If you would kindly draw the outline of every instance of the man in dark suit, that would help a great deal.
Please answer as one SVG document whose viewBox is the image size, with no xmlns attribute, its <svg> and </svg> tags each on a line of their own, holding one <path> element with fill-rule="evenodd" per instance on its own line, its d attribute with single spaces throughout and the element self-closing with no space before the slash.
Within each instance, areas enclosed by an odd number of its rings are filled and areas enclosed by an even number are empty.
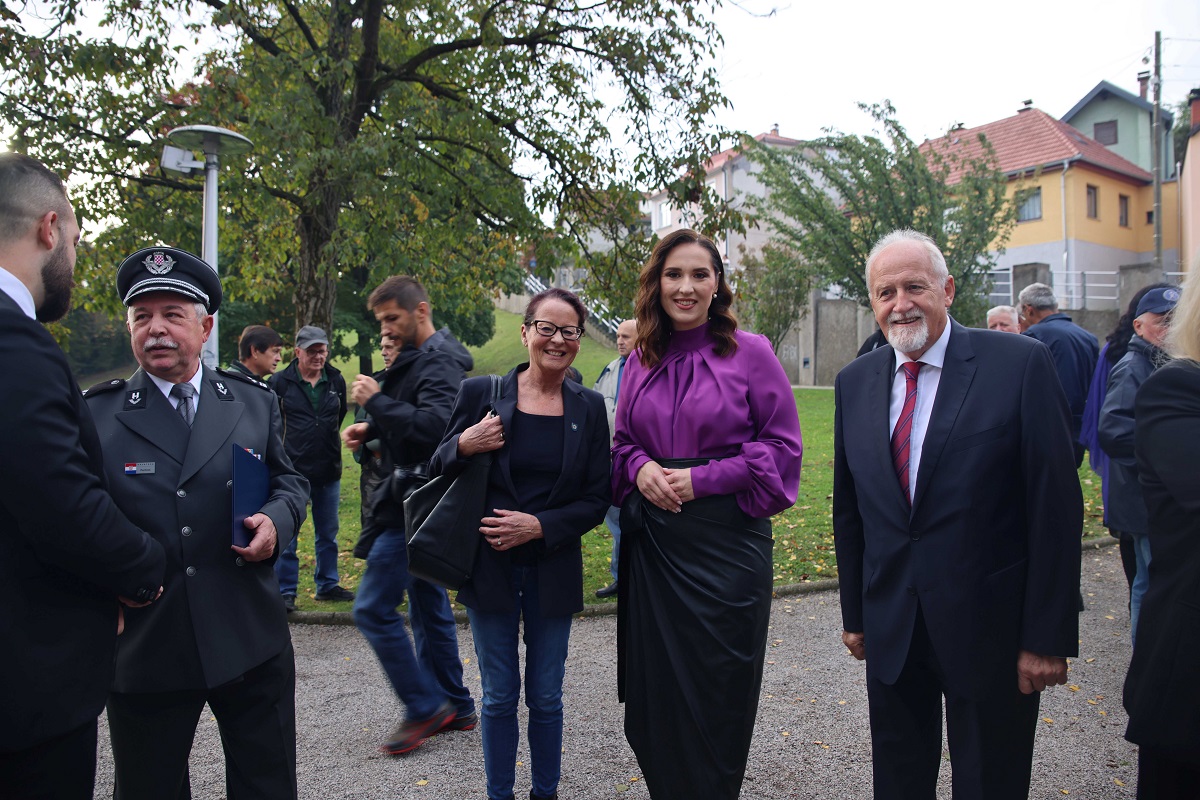
<svg viewBox="0 0 1200 800">
<path fill-rule="evenodd" d="M 88 390 L 86 400 L 96 418 L 104 450 L 104 469 L 120 508 L 164 545 L 168 560 L 165 593 L 153 607 L 128 613 L 127 630 L 118 649 L 116 678 L 107 706 L 115 764 L 115 797 L 119 800 L 159 800 L 189 797 L 188 758 L 198 718 L 206 701 L 217 718 L 227 762 L 228 798 L 296 798 L 295 729 L 295 669 L 290 635 L 273 568 L 279 549 L 293 538 L 305 512 L 308 484 L 293 468 L 281 440 L 282 420 L 276 396 L 263 383 L 201 366 L 200 351 L 222 297 L 216 273 L 196 256 L 174 248 L 154 247 L 132 254 L 117 269 L 117 291 L 125 305 L 134 353 L 141 367 L 128 381 L 117 380 Z M 269 476 L 261 507 L 244 520 L 246 547 L 233 544 L 232 518 L 233 456 L 237 446 L 264 460 Z"/>
<path fill-rule="evenodd" d="M 834 524 L 846 645 L 857 659 L 865 659 L 873 748 L 875 798 L 933 799 L 941 760 L 942 701 L 945 697 L 955 799 L 1027 797 L 1040 690 L 1066 681 L 1066 657 L 1076 654 L 1082 499 L 1074 463 L 1068 407 L 1047 348 L 1025 337 L 964 328 L 947 317 L 956 290 L 940 251 L 929 237 L 905 229 L 882 238 L 867 260 L 867 283 L 875 316 L 890 345 L 862 356 L 843 369 L 836 381 Z"/>
<path fill-rule="evenodd" d="M 106 490 L 96 430 L 62 352 L 41 323 L 59 319 L 69 308 L 79 227 L 60 178 L 35 159 L 5 152 L 0 159 L 0 368 L 10 381 L 0 396 L 0 440 L 5 448 L 0 467 L 0 633 L 6 652 L 0 671 L 0 798 L 91 798 L 96 764 L 97 720 L 112 679 L 116 640 L 122 620 L 120 598 L 130 606 L 153 600 L 161 586 L 165 561 L 162 547 L 122 515 Z"/>
</svg>

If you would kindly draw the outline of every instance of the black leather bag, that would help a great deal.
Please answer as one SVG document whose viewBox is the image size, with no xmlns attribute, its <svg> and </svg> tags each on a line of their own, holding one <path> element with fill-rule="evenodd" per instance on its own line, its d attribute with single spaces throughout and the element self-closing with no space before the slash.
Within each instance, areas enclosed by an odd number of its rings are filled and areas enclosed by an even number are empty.
<svg viewBox="0 0 1200 800">
<path fill-rule="evenodd" d="M 479 525 L 485 510 L 492 453 L 476 454 L 458 474 L 452 477 L 444 474 L 432 479 L 410 494 L 404 502 L 405 528 L 408 535 L 408 570 L 412 575 L 448 589 L 457 590 L 471 577 L 480 541 Z M 492 406 L 500 398 L 501 378 L 492 374 Z"/>
</svg>

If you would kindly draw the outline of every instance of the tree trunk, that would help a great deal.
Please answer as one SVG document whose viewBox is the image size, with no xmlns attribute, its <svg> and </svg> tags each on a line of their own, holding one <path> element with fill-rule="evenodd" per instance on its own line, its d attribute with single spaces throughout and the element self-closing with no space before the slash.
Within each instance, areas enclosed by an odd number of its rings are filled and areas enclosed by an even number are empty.
<svg viewBox="0 0 1200 800">
<path fill-rule="evenodd" d="M 329 333 L 333 330 L 333 319 L 337 296 L 338 265 L 327 249 L 336 228 L 340 204 L 340 194 L 328 186 L 318 191 L 320 198 L 315 209 L 305 209 L 299 216 L 296 223 L 300 241 L 294 294 L 295 304 L 295 329 L 308 325 L 314 325 Z"/>
</svg>

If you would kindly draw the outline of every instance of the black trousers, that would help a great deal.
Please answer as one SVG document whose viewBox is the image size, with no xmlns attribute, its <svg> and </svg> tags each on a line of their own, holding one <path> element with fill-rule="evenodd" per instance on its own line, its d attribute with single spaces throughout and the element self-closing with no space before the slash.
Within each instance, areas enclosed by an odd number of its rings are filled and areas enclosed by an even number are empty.
<svg viewBox="0 0 1200 800">
<path fill-rule="evenodd" d="M 73 730 L 30 748 L 13 752 L 0 753 L 0 800 L 92 800 L 97 758 L 97 722 L 93 720 Z"/>
<path fill-rule="evenodd" d="M 244 674 L 239 680 L 212 689 L 148 693 L 110 693 L 107 710 L 115 763 L 115 800 L 187 800 L 191 795 L 187 764 L 202 706 L 207 702 L 218 722 L 226 764 L 227 800 L 294 800 L 297 796 L 296 771 L 295 692 L 294 653 L 290 642 L 283 652 Z"/>
<path fill-rule="evenodd" d="M 1200 795 L 1200 769 L 1195 764 L 1178 761 L 1168 754 L 1151 747 L 1139 746 L 1137 800 L 1196 800 Z"/>
<path fill-rule="evenodd" d="M 1029 790 L 1033 749 L 1040 694 L 1022 695 L 1017 688 L 1016 653 L 1013 660 L 1011 684 L 998 687 L 983 700 L 955 696 L 947 692 L 944 674 L 933 650 L 922 614 L 919 610 L 906 664 L 895 684 L 888 685 L 872 678 L 868 635 L 867 681 L 874 768 L 874 800 L 934 800 L 942 754 L 942 702 L 944 697 L 955 800 L 1026 800 Z"/>
</svg>

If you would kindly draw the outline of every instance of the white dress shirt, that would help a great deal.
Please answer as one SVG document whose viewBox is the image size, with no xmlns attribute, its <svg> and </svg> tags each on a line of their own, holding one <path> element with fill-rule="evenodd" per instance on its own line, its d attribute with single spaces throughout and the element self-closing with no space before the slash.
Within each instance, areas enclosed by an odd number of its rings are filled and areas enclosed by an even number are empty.
<svg viewBox="0 0 1200 800">
<path fill-rule="evenodd" d="M 923 365 L 917 375 L 917 392 L 910 439 L 909 497 L 915 498 L 918 475 L 924 440 L 939 386 L 951 329 L 948 318 L 943 332 L 934 344 L 917 360 Z M 889 411 L 889 432 L 894 431 L 904 404 L 906 392 L 906 378 L 901 366 L 914 360 L 897 351 L 895 357 L 893 381 Z"/>
<path fill-rule="evenodd" d="M 34 300 L 30 291 L 16 276 L 0 266 L 0 289 L 13 300 L 30 319 L 36 320 L 36 310 Z"/>
<path fill-rule="evenodd" d="M 179 399 L 171 395 L 171 390 L 175 384 L 153 375 L 147 372 L 147 374 L 168 400 L 171 404 L 177 410 Z M 189 382 L 194 387 L 195 393 L 192 399 L 194 413 L 198 413 L 201 391 L 203 369 L 199 365 Z"/>
</svg>

